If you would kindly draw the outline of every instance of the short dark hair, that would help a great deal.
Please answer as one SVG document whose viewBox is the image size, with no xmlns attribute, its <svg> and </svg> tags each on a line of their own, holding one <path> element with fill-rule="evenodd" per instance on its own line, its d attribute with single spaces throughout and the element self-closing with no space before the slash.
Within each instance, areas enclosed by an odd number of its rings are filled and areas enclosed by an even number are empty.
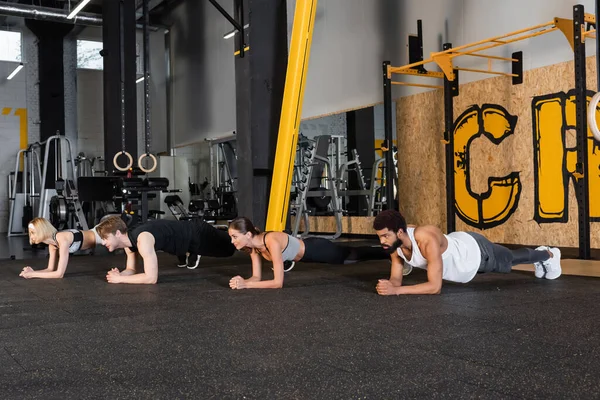
<svg viewBox="0 0 600 400">
<path fill-rule="evenodd" d="M 398 232 L 401 228 L 405 233 L 407 228 L 407 224 L 405 219 L 399 211 L 393 210 L 384 210 L 377 215 L 374 220 L 373 225 L 373 229 L 377 230 L 381 230 L 385 228 L 394 232 Z"/>
<path fill-rule="evenodd" d="M 253 235 L 258 235 L 260 232 L 260 230 L 254 226 L 252 222 L 248 218 L 244 217 L 238 217 L 230 222 L 229 227 L 238 231 L 243 234 L 249 232 Z"/>
</svg>

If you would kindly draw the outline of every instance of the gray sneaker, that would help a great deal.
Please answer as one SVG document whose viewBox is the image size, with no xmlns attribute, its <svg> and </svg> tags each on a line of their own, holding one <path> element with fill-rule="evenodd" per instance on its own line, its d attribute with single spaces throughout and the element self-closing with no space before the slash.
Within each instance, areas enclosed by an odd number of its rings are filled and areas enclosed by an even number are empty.
<svg viewBox="0 0 600 400">
<path fill-rule="evenodd" d="M 546 273 L 546 270 L 543 264 L 543 262 L 536 262 L 535 264 L 534 262 L 535 270 L 535 277 L 538 278 L 543 278 Z M 538 251 L 549 251 L 550 248 L 547 246 L 540 246 L 534 250 Z"/>
<path fill-rule="evenodd" d="M 557 248 L 554 247 L 549 249 L 554 256 L 543 262 L 546 272 L 545 278 L 552 280 L 558 278 L 562 273 L 561 262 L 560 264 L 561 256 L 561 251 Z"/>
</svg>

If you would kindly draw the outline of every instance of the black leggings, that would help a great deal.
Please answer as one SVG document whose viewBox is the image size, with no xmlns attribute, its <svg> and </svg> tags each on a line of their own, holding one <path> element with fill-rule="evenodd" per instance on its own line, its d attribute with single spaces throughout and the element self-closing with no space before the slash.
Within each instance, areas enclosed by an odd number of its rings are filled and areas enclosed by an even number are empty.
<svg viewBox="0 0 600 400">
<path fill-rule="evenodd" d="M 312 237 L 303 239 L 305 246 L 304 255 L 300 261 L 310 263 L 346 264 L 352 263 L 360 261 L 383 259 L 389 258 L 389 255 L 383 251 L 382 247 L 372 247 L 368 246 L 356 247 L 351 247 L 340 245 L 323 238 Z"/>
<path fill-rule="evenodd" d="M 478 272 L 494 272 L 507 273 L 511 271 L 513 266 L 521 264 L 531 264 L 548 260 L 550 256 L 547 250 L 534 250 L 527 248 L 523 248 L 512 250 L 500 245 L 491 242 L 486 238 L 478 233 L 468 232 L 477 242 L 481 251 L 481 262 Z"/>
<path fill-rule="evenodd" d="M 196 220 L 191 222 L 194 224 L 194 235 L 191 241 L 189 251 L 192 254 L 197 254 L 210 257 L 229 257 L 233 255 L 236 250 L 232 243 L 227 231 L 221 230 L 203 221 Z"/>
</svg>

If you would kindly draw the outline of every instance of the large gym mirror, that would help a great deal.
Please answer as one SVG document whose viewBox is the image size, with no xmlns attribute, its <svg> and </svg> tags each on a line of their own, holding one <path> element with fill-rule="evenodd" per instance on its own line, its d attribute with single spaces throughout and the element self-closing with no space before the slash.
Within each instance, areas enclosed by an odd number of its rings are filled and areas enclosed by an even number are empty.
<svg viewBox="0 0 600 400">
<path fill-rule="evenodd" d="M 383 105 L 369 107 L 304 121 L 300 124 L 300 129 L 293 175 L 290 209 L 291 217 L 291 230 L 297 234 L 308 234 L 311 230 L 310 217 L 335 217 L 335 232 L 330 237 L 339 237 L 342 232 L 342 218 L 347 217 L 373 217 L 384 207 L 387 201 L 384 190 L 385 162 L 381 148 L 384 138 Z"/>
</svg>

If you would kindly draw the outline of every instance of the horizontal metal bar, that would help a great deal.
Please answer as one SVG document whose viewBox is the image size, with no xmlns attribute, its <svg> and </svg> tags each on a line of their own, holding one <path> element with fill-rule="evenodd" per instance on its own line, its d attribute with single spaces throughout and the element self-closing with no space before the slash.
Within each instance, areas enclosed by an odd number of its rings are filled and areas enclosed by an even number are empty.
<svg viewBox="0 0 600 400">
<path fill-rule="evenodd" d="M 501 60 L 505 61 L 514 62 L 518 61 L 517 59 L 504 57 L 481 54 L 470 53 L 468 54 L 463 54 L 469 56 L 479 57 L 497 60 Z"/>
<path fill-rule="evenodd" d="M 338 190 L 337 192 L 340 197 L 349 196 L 372 195 L 372 191 L 368 189 L 364 189 L 366 190 Z"/>
<path fill-rule="evenodd" d="M 515 77 L 519 75 L 517 74 L 507 73 L 498 71 L 484 70 L 467 68 L 457 67 L 454 69 L 458 70 L 470 72 L 485 73 L 489 74 L 502 75 L 506 76 Z"/>
<path fill-rule="evenodd" d="M 519 30 L 506 34 L 486 39 L 469 44 L 448 49 L 444 51 L 431 53 L 431 58 L 418 62 L 398 67 L 389 67 L 390 73 L 400 73 L 414 67 L 434 62 L 434 57 L 447 54 L 451 60 L 456 57 L 467 55 L 497 59 L 514 62 L 518 60 L 509 58 L 479 54 L 474 54 L 481 51 L 501 46 L 518 41 L 552 32 L 559 29 L 554 20 L 546 23 L 535 25 L 531 27 Z M 437 88 L 436 86 L 412 84 L 396 82 L 391 82 L 396 84 Z"/>
<path fill-rule="evenodd" d="M 595 39 L 596 29 L 592 29 L 588 31 L 584 31 L 583 34 L 584 37 L 594 37 Z"/>
<path fill-rule="evenodd" d="M 85 13 L 79 13 L 72 19 L 67 19 L 68 12 L 60 9 L 17 3 L 11 3 L 4 1 L 0 1 L 0 15 L 19 17 L 36 20 L 61 23 L 80 26 L 102 26 L 102 16 L 97 14 Z M 157 31 L 160 29 L 168 30 L 168 28 L 156 25 L 152 25 L 148 28 L 153 31 Z M 137 29 L 143 29 L 143 24 L 136 24 Z"/>
<path fill-rule="evenodd" d="M 554 20 L 546 23 L 537 25 L 512 32 L 507 34 L 494 37 L 486 39 L 480 41 L 449 49 L 441 52 L 442 53 L 450 53 L 455 51 L 460 50 L 479 45 L 495 41 L 517 35 L 522 33 L 527 32 L 546 27 L 554 27 Z M 508 40 L 506 43 L 510 43 Z"/>
<path fill-rule="evenodd" d="M 432 59 L 421 61 L 410 64 L 404 65 L 400 67 L 391 67 L 390 65 L 389 69 L 391 73 L 398 73 L 398 71 L 404 70 L 417 66 L 423 65 L 429 63 L 433 61 Z"/>
<path fill-rule="evenodd" d="M 584 21 L 587 23 L 591 24 L 595 24 L 596 20 L 596 16 L 594 14 L 588 13 L 584 13 Z"/>
<path fill-rule="evenodd" d="M 394 72 L 392 69 L 392 73 L 408 75 L 416 76 L 420 77 L 424 77 L 439 78 L 443 79 L 445 77 L 444 76 L 443 72 L 432 71 L 430 72 L 422 73 L 416 70 L 412 69 L 402 69 L 402 70 Z"/>
<path fill-rule="evenodd" d="M 428 88 L 441 89 L 443 89 L 443 86 L 431 85 L 423 84 L 409 83 L 405 82 L 391 81 L 391 83 L 396 85 L 411 86 Z"/>
<path fill-rule="evenodd" d="M 79 13 L 72 19 L 67 19 L 68 12 L 60 9 L 16 3 L 11 3 L 3 1 L 0 4 L 0 15 L 13 16 L 27 18 L 37 20 L 43 20 L 53 22 L 57 22 L 74 25 L 97 26 L 102 26 L 102 18 L 98 15 L 83 13 Z"/>
<path fill-rule="evenodd" d="M 556 27 L 551 28 L 521 36 L 510 40 L 508 40 L 504 43 L 494 43 L 486 46 L 482 46 L 478 48 L 473 49 L 462 52 L 455 53 L 450 55 L 451 58 L 454 58 L 458 56 L 471 54 L 477 52 L 497 47 L 510 43 L 523 40 L 529 38 L 539 36 L 559 29 Z"/>
</svg>

